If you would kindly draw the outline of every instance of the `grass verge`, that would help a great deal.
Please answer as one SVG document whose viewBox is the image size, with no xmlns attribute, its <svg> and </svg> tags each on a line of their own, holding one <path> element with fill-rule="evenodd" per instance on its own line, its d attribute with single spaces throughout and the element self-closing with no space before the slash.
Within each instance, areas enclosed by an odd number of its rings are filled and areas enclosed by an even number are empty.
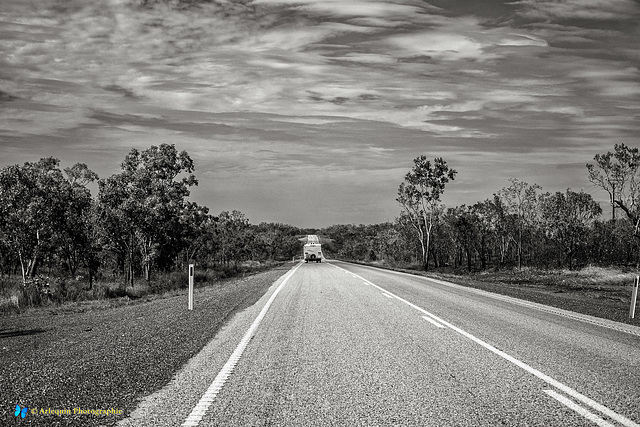
<svg viewBox="0 0 640 427">
<path fill-rule="evenodd" d="M 629 318 L 630 305 L 633 285 L 637 272 L 615 268 L 606 268 L 590 266 L 580 270 L 542 270 L 526 268 L 521 270 L 516 269 L 468 274 L 447 270 L 425 272 L 410 268 L 400 268 L 378 263 L 358 263 L 439 279 L 462 285 L 522 299 L 580 313 L 624 323 L 640 326 L 640 303 L 636 308 L 636 315 L 634 319 Z"/>
</svg>

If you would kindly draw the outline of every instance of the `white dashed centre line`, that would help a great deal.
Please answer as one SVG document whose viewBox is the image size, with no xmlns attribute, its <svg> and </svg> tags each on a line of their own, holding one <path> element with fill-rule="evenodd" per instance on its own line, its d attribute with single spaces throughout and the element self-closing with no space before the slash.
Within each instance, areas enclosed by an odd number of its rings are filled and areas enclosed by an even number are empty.
<svg viewBox="0 0 640 427">
<path fill-rule="evenodd" d="M 433 314 L 410 302 L 363 278 L 359 275 L 358 278 L 369 283 L 374 287 L 398 300 L 426 315 L 432 319 L 466 337 L 490 351 L 524 370 L 575 399 L 627 427 L 640 427 L 640 425 L 582 394 L 568 386 L 558 381 L 525 363 L 496 348 L 471 334 L 453 325 Z M 354 274 L 342 268 L 332 264 L 335 267 L 350 274 Z"/>
</svg>

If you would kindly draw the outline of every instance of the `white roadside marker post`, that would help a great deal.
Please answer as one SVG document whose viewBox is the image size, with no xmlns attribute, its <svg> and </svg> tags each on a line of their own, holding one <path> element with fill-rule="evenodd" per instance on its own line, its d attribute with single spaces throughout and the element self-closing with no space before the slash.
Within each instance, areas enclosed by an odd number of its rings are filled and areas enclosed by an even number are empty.
<svg viewBox="0 0 640 427">
<path fill-rule="evenodd" d="M 188 310 L 193 310 L 193 298 L 194 276 L 194 264 L 189 264 L 189 280 L 188 301 Z"/>
<path fill-rule="evenodd" d="M 640 282 L 640 276 L 636 276 L 634 283 L 634 286 L 632 292 L 630 311 L 630 319 L 634 319 L 638 293 L 638 290 Z"/>
</svg>

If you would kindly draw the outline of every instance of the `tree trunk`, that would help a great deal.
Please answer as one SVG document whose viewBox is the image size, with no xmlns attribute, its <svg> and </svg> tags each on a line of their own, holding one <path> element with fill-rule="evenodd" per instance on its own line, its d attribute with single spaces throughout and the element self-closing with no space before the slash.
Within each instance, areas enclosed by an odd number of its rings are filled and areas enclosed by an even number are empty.
<svg viewBox="0 0 640 427">
<path fill-rule="evenodd" d="M 22 251 L 18 250 L 18 252 L 21 268 L 23 283 L 24 285 L 26 282 L 26 273 L 25 262 L 22 253 Z"/>
<path fill-rule="evenodd" d="M 481 249 L 480 253 L 481 269 L 484 271 L 486 268 L 486 240 L 484 235 L 482 235 L 481 240 Z"/>
<path fill-rule="evenodd" d="M 517 249 L 518 261 L 518 269 L 522 271 L 522 231 L 523 230 L 519 229 L 518 234 L 518 245 Z"/>
<path fill-rule="evenodd" d="M 133 269 L 134 254 L 132 245 L 131 244 L 129 251 L 129 260 L 128 265 L 129 263 L 128 278 L 129 284 L 130 284 L 132 288 L 134 286 Z"/>
<path fill-rule="evenodd" d="M 430 234 L 431 233 L 426 233 L 426 242 L 422 245 L 423 259 L 423 267 L 424 271 L 428 271 L 429 260 Z"/>
</svg>

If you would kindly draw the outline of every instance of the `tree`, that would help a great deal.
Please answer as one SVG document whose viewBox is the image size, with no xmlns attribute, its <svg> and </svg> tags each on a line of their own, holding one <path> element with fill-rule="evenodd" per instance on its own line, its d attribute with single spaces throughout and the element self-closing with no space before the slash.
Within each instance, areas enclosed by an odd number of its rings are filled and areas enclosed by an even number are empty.
<svg viewBox="0 0 640 427">
<path fill-rule="evenodd" d="M 602 210 L 599 205 L 589 194 L 582 192 L 577 193 L 567 188 L 566 193 L 557 192 L 552 195 L 548 193 L 541 196 L 541 217 L 545 234 L 565 255 L 569 269 L 573 269 L 573 261 L 579 249 L 586 246 L 590 228 L 601 214 Z"/>
<path fill-rule="evenodd" d="M 127 190 L 129 186 L 126 177 L 122 174 L 118 174 L 105 179 L 101 179 L 98 183 L 99 188 L 98 195 L 98 219 L 103 248 L 115 256 L 117 265 L 131 285 L 133 285 L 134 271 L 134 261 L 136 254 L 136 240 L 135 235 L 136 229 L 131 205 L 135 202 L 127 200 L 131 198 Z"/>
<path fill-rule="evenodd" d="M 518 268 L 522 269 L 523 245 L 523 241 L 525 233 L 532 226 L 536 216 L 537 192 L 541 187 L 536 184 L 530 185 L 515 178 L 510 178 L 511 186 L 501 189 L 497 196 L 504 206 L 508 214 L 512 215 L 515 221 L 515 234 L 514 238 L 517 248 Z"/>
<path fill-rule="evenodd" d="M 191 263 L 199 252 L 205 247 L 207 241 L 213 238 L 212 230 L 217 219 L 208 214 L 209 208 L 201 206 L 194 202 L 186 202 L 181 214 L 180 222 L 182 230 L 180 234 L 181 238 L 181 245 L 185 253 L 185 257 L 187 262 Z"/>
<path fill-rule="evenodd" d="M 480 257 L 481 265 L 481 269 L 485 270 L 487 266 L 487 253 L 489 252 L 488 247 L 490 241 L 493 234 L 494 208 L 489 200 L 485 200 L 484 202 L 476 202 L 471 208 L 475 218 L 479 242 L 478 252 Z"/>
<path fill-rule="evenodd" d="M 135 255 L 139 250 L 141 265 L 146 279 L 150 281 L 150 271 L 155 260 L 159 258 L 163 245 L 170 247 L 169 242 L 175 241 L 177 233 L 181 230 L 180 223 L 183 211 L 188 208 L 186 200 L 190 193 L 189 187 L 197 184 L 197 180 L 193 174 L 194 168 L 193 162 L 186 151 L 178 152 L 174 145 L 162 144 L 158 147 L 154 145 L 142 152 L 132 149 L 121 165 L 122 172 L 99 182 L 99 197 L 108 234 L 117 245 L 119 251 L 125 248 L 129 267 L 129 283 L 133 285 L 133 267 Z M 187 175 L 179 179 L 180 174 Z"/>
<path fill-rule="evenodd" d="M 263 222 L 258 225 L 254 226 L 255 242 L 253 258 L 263 260 L 289 259 L 298 253 L 300 249 L 300 244 L 296 237 L 299 234 L 300 230 L 292 226 L 280 223 L 269 223 Z"/>
<path fill-rule="evenodd" d="M 93 172 L 84 164 L 78 163 L 72 167 L 64 169 L 70 186 L 65 187 L 67 204 L 65 215 L 60 221 L 60 227 L 57 231 L 56 236 L 57 244 L 62 253 L 71 276 L 75 276 L 77 270 L 82 263 L 89 268 L 89 281 L 91 286 L 93 273 L 95 269 L 94 265 L 97 259 L 95 252 L 95 246 L 94 219 L 91 211 L 93 202 L 90 191 L 86 188 L 87 184 L 98 179 L 98 175 Z"/>
<path fill-rule="evenodd" d="M 7 167 L 0 171 L 0 225 L 10 246 L 16 251 L 21 265 L 23 281 L 37 273 L 38 266 L 43 254 L 51 250 L 56 232 L 64 227 L 62 223 L 66 215 L 70 194 L 70 186 L 58 166 L 59 160 L 49 156 L 35 163 L 26 162 L 23 166 L 16 165 Z"/>
<path fill-rule="evenodd" d="M 252 233 L 250 233 L 250 226 L 248 218 L 241 211 L 233 210 L 232 212 L 224 211 L 219 214 L 216 229 L 216 239 L 218 244 L 220 260 L 227 266 L 232 260 L 236 271 L 239 262 L 244 259 L 249 252 L 252 242 Z"/>
<path fill-rule="evenodd" d="M 615 220 L 615 209 L 620 208 L 634 224 L 634 236 L 640 239 L 640 184 L 638 178 L 640 167 L 640 154 L 638 148 L 630 148 L 623 144 L 615 144 L 613 153 L 597 154 L 594 158 L 596 164 L 587 164 L 588 176 L 591 182 L 605 190 L 609 195 L 612 212 L 612 219 Z"/>
<path fill-rule="evenodd" d="M 64 170 L 71 185 L 76 187 L 83 188 L 91 182 L 96 182 L 99 178 L 97 174 L 89 169 L 87 165 L 83 163 L 78 163 L 69 168 L 65 168 Z"/>
<path fill-rule="evenodd" d="M 423 155 L 414 159 L 414 166 L 411 171 L 406 174 L 404 182 L 399 185 L 397 200 L 401 205 L 411 225 L 415 231 L 422 250 L 422 260 L 424 271 L 428 270 L 429 258 L 429 251 L 433 228 L 436 218 L 442 210 L 440 203 L 440 198 L 444 191 L 445 185 L 456 176 L 457 171 L 450 169 L 445 161 L 441 158 L 435 158 L 433 164 Z"/>
</svg>

